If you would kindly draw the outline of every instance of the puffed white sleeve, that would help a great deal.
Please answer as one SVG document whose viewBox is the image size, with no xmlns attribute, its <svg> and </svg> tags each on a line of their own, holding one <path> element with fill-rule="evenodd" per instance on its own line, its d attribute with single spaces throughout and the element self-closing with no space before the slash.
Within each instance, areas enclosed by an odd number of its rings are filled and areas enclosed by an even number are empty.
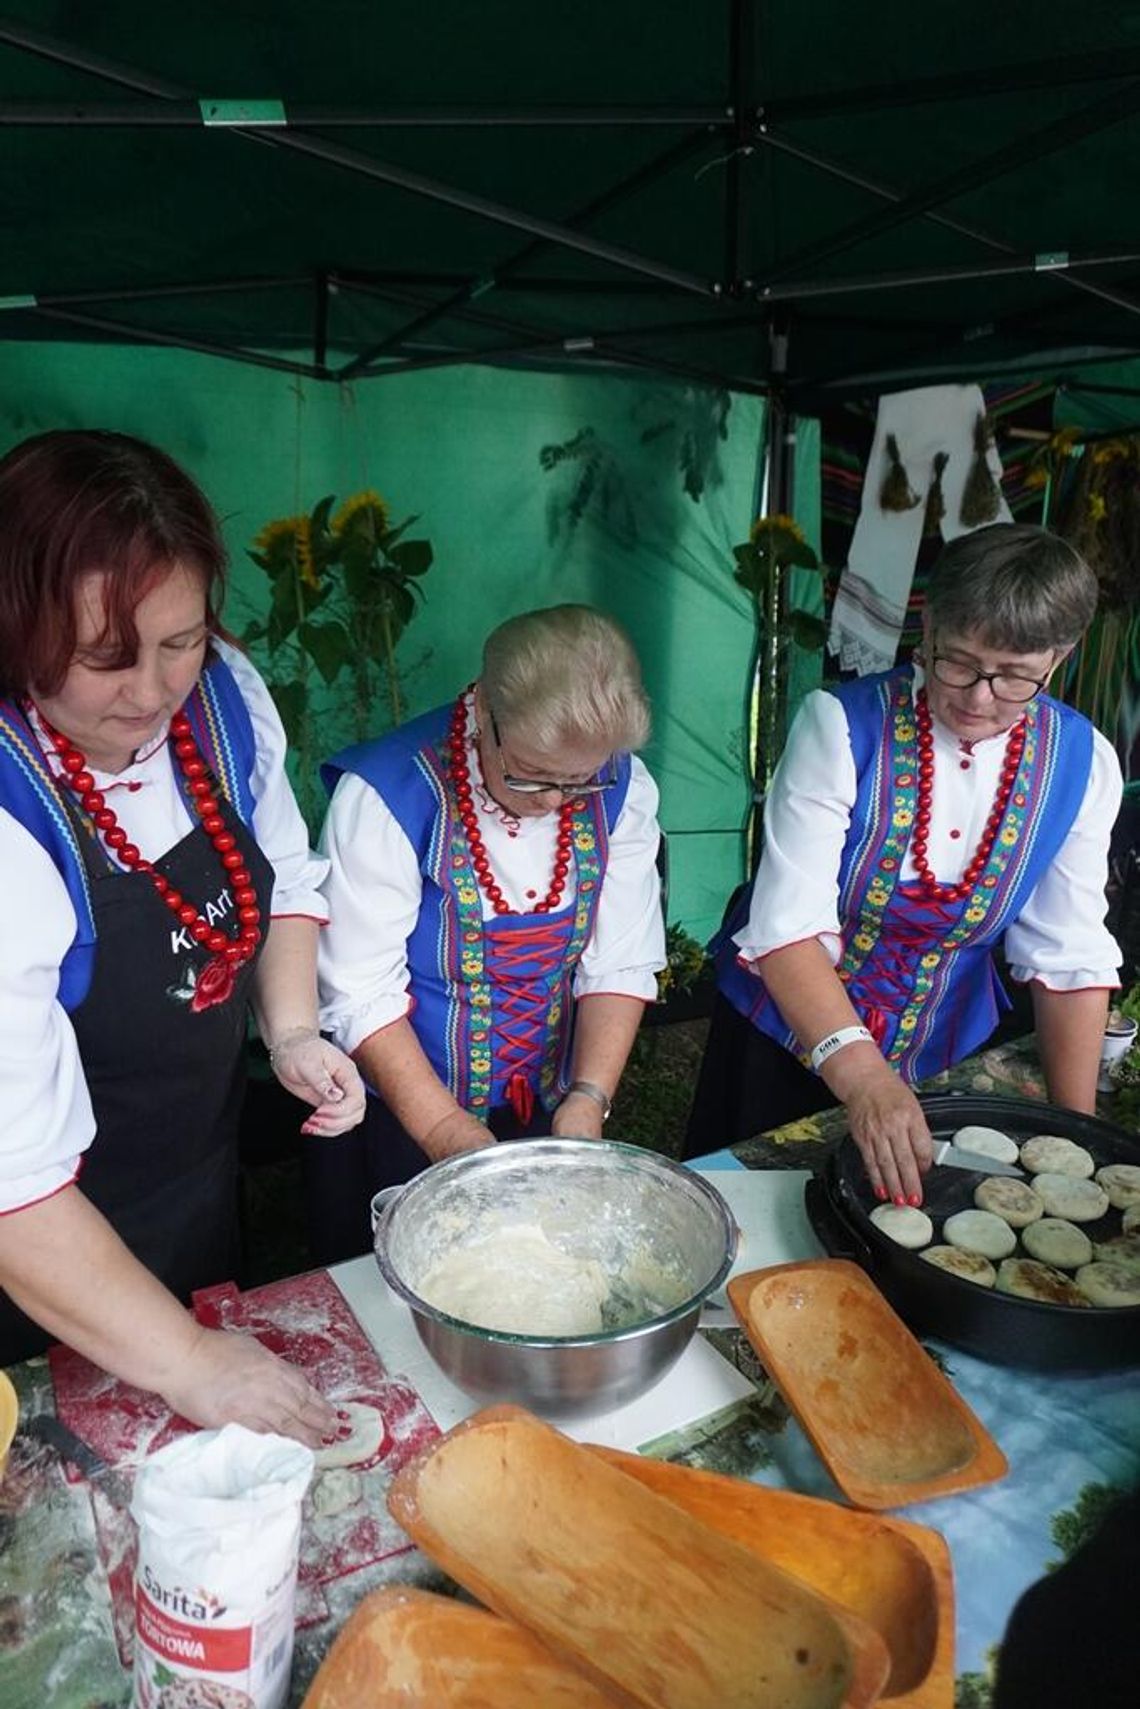
<svg viewBox="0 0 1140 1709">
<path fill-rule="evenodd" d="M 763 853 L 753 885 L 748 922 L 734 938 L 742 960 L 751 963 L 780 948 L 815 937 L 836 963 L 842 950 L 838 909 L 840 864 L 858 787 L 846 715 L 837 697 L 819 689 L 806 696 L 793 724 L 765 804 Z"/>
<path fill-rule="evenodd" d="M 604 994 L 631 996 L 648 1002 L 656 999 L 656 973 L 665 966 L 665 942 L 656 859 L 659 840 L 658 789 L 643 763 L 634 755 L 626 798 L 610 835 L 608 857 L 593 930 L 577 968 L 573 986 L 575 998 Z"/>
<path fill-rule="evenodd" d="M 255 736 L 256 760 L 251 786 L 255 802 L 252 828 L 259 847 L 274 869 L 274 886 L 271 917 L 304 916 L 325 923 L 328 911 L 319 891 L 328 865 L 310 849 L 308 830 L 285 770 L 286 738 L 280 716 L 264 681 L 245 655 L 222 640 L 213 644 L 232 671 L 251 716 Z"/>
<path fill-rule="evenodd" d="M 57 1192 L 76 1178 L 82 1154 L 94 1137 L 94 1117 L 71 1022 L 57 997 L 61 962 L 77 930 L 74 910 L 62 877 L 39 843 L 8 813 L 0 809 L 0 863 L 9 904 L 0 921 L 0 1133 L 0 1214 L 26 1207 Z"/>
<path fill-rule="evenodd" d="M 408 1014 L 411 1004 L 406 945 L 418 918 L 423 882 L 414 848 L 379 794 L 358 776 L 345 773 L 336 784 L 322 833 L 320 846 L 327 860 L 324 894 L 329 923 L 319 937 L 318 966 L 322 1027 L 344 1051 L 352 1053 L 366 1037 Z"/>
<path fill-rule="evenodd" d="M 1121 951 L 1105 925 L 1108 852 L 1112 828 L 1120 808 L 1123 786 L 1120 765 L 1113 747 L 1099 731 L 1094 731 L 1092 763 L 1081 808 L 1055 860 L 1035 887 L 1019 917 L 1005 935 L 1005 953 L 1011 976 L 1019 983 L 1035 981 L 1057 991 L 1118 987 Z"/>
</svg>

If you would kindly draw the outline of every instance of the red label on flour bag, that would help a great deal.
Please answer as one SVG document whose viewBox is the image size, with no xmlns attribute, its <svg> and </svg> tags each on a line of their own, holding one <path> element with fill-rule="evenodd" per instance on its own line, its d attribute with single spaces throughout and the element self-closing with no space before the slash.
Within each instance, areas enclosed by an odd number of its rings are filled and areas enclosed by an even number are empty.
<svg viewBox="0 0 1140 1709">
<path fill-rule="evenodd" d="M 220 1431 L 203 1431 L 170 1444 L 145 1462 L 136 1481 L 131 1509 L 140 1529 L 135 1595 L 135 1653 L 132 1709 L 280 1709 L 286 1699 L 292 1653 L 301 1503 L 313 1471 L 313 1453 L 297 1442 L 231 1425 Z"/>
</svg>

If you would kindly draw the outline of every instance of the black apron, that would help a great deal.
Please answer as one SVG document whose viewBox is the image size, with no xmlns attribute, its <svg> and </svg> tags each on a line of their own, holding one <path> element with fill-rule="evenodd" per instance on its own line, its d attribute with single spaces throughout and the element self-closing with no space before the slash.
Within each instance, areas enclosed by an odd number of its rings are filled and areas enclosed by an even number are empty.
<svg viewBox="0 0 1140 1709">
<path fill-rule="evenodd" d="M 105 1216 L 130 1250 L 185 1303 L 193 1290 L 236 1277 L 239 1254 L 237 1217 L 238 1125 L 244 1084 L 247 1000 L 256 957 L 242 964 L 228 1000 L 194 1012 L 194 981 L 213 953 L 196 944 L 159 896 L 148 877 L 117 868 L 70 803 L 90 881 L 96 940 L 91 986 L 71 1018 L 97 1125 L 94 1140 L 82 1158 L 78 1187 Z M 227 873 L 203 828 L 197 823 L 155 866 L 210 923 L 233 935 L 233 905 Z M 0 1290 L 0 1366 L 42 1352 L 52 1339 Z M 264 928 L 268 925 L 273 869 L 218 788 L 219 810 L 235 837 L 258 897 Z"/>
</svg>

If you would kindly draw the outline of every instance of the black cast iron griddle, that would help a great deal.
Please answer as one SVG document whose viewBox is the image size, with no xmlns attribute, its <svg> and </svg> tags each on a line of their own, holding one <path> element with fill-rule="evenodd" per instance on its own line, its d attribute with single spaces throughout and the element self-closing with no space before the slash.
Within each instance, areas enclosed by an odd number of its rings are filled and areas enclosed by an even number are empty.
<svg viewBox="0 0 1140 1709">
<path fill-rule="evenodd" d="M 828 1253 L 857 1261 L 913 1331 L 936 1338 L 991 1362 L 1048 1371 L 1097 1371 L 1140 1365 L 1140 1307 L 1107 1309 L 1053 1305 L 1000 1294 L 936 1268 L 882 1234 L 869 1218 L 876 1202 L 854 1139 L 844 1136 L 804 1189 L 809 1220 Z M 920 1099 L 935 1140 L 948 1139 L 963 1125 L 983 1125 L 1002 1131 L 1019 1144 L 1036 1134 L 1055 1133 L 1086 1147 L 1099 1167 L 1114 1162 L 1140 1164 L 1140 1140 L 1107 1122 L 1036 1101 L 952 1092 Z M 934 1242 L 941 1240 L 941 1223 L 953 1212 L 974 1206 L 973 1193 L 983 1175 L 937 1165 L 924 1178 L 924 1208 L 935 1223 Z M 1122 1212 L 1112 1208 L 1100 1221 L 1080 1225 L 1094 1242 L 1121 1233 Z"/>
</svg>

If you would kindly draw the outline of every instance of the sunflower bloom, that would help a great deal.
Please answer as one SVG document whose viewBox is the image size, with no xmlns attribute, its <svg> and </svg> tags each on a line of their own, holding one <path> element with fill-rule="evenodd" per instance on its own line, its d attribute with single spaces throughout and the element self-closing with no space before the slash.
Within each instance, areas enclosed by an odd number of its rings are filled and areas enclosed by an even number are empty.
<svg viewBox="0 0 1140 1709">
<path fill-rule="evenodd" d="M 372 531 L 377 538 L 386 532 L 390 525 L 390 514 L 388 506 L 382 496 L 372 489 L 366 489 L 348 498 L 332 520 L 330 526 L 333 534 L 340 536 L 353 525 L 357 517 L 363 514 L 370 515 Z"/>
</svg>

